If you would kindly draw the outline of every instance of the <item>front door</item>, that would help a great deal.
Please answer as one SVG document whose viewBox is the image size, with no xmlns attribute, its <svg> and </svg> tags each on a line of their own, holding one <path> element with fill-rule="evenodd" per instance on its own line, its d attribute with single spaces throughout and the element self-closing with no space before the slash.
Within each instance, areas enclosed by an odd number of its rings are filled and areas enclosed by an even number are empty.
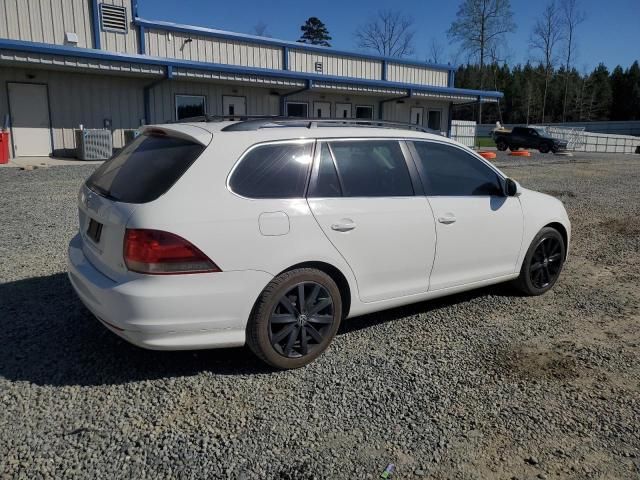
<svg viewBox="0 0 640 480">
<path fill-rule="evenodd" d="M 16 157 L 35 156 L 48 156 L 52 150 L 47 86 L 38 84 L 14 83 L 9 83 L 8 87 L 11 118 L 11 129 Z"/>
<path fill-rule="evenodd" d="M 317 169 L 309 189 L 308 202 L 314 216 L 326 236 L 345 259 L 355 275 L 360 299 L 364 302 L 372 302 L 428 292 L 429 273 L 433 263 L 435 247 L 435 229 L 433 217 L 426 198 L 414 195 L 412 184 L 400 143 L 393 140 L 337 140 L 318 145 L 319 154 Z"/>
<path fill-rule="evenodd" d="M 225 95 L 223 98 L 223 115 L 232 117 L 236 116 L 240 117 L 246 115 L 246 97 L 240 96 L 229 96 Z"/>
<path fill-rule="evenodd" d="M 313 118 L 331 118 L 331 102 L 313 102 Z"/>
<path fill-rule="evenodd" d="M 423 124 L 423 119 L 424 111 L 423 107 L 412 107 L 411 110 L 411 115 L 410 121 L 412 124 L 421 125 Z"/>
<path fill-rule="evenodd" d="M 516 263 L 520 252 L 523 232 L 523 216 L 519 198 L 503 195 L 502 179 L 495 170 L 481 160 L 459 147 L 441 142 L 414 142 L 418 166 L 435 220 L 437 239 L 436 257 L 430 279 L 430 290 L 438 290 L 501 277 L 518 271 Z"/>
</svg>

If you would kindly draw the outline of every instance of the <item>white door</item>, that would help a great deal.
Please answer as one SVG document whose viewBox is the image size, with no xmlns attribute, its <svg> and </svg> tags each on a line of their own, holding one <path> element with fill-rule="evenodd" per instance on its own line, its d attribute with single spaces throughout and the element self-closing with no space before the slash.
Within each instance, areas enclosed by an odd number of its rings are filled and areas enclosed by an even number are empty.
<svg viewBox="0 0 640 480">
<path fill-rule="evenodd" d="M 331 102 L 313 102 L 313 118 L 331 118 Z"/>
<path fill-rule="evenodd" d="M 410 123 L 418 125 L 422 125 L 424 120 L 424 108 L 422 107 L 412 107 L 411 110 L 410 119 Z"/>
<path fill-rule="evenodd" d="M 228 96 L 224 95 L 223 98 L 223 115 L 228 116 L 242 116 L 246 115 L 246 97 L 240 96 Z"/>
<path fill-rule="evenodd" d="M 435 250 L 435 229 L 433 217 L 425 197 L 413 195 L 412 183 L 399 142 L 387 140 L 368 140 L 364 141 L 332 141 L 330 145 L 335 157 L 335 161 L 326 143 L 320 149 L 318 170 L 309 189 L 308 202 L 314 216 L 327 237 L 348 263 L 356 278 L 359 296 L 363 302 L 372 302 L 426 292 Z"/>
<path fill-rule="evenodd" d="M 335 114 L 336 118 L 343 118 L 347 119 L 352 117 L 352 105 L 349 103 L 336 103 L 335 106 L 336 112 Z"/>
<path fill-rule="evenodd" d="M 435 220 L 437 239 L 437 251 L 430 279 L 430 291 L 496 278 L 516 272 L 517 268 L 516 262 L 520 252 L 523 232 L 523 216 L 519 198 L 506 196 L 502 192 L 501 178 L 493 168 L 461 148 L 437 142 L 414 142 L 418 160 L 418 166 Z"/>
<path fill-rule="evenodd" d="M 47 86 L 35 84 L 9 83 L 8 87 L 11 116 L 11 128 L 16 157 L 35 156 L 47 156 L 52 152 Z"/>
</svg>

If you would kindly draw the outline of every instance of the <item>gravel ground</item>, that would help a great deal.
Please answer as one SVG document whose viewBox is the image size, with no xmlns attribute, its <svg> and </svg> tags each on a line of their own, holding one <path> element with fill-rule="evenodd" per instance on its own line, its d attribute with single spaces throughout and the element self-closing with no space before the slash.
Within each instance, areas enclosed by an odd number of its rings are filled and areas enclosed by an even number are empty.
<svg viewBox="0 0 640 480">
<path fill-rule="evenodd" d="M 75 195 L 81 182 L 95 167 L 55 167 L 30 171 L 0 169 L 0 259 L 0 478 L 109 478 L 350 479 L 377 478 L 389 462 L 396 465 L 395 478 L 639 478 L 640 467 L 640 156 L 540 156 L 517 161 L 500 154 L 497 164 L 525 186 L 551 193 L 564 201 L 575 228 L 569 262 L 555 289 L 542 297 L 522 298 L 503 285 L 347 321 L 327 353 L 306 369 L 276 373 L 262 366 L 246 349 L 193 352 L 150 352 L 126 344 L 97 323 L 74 296 L 65 276 L 66 245 L 76 229 Z"/>
</svg>

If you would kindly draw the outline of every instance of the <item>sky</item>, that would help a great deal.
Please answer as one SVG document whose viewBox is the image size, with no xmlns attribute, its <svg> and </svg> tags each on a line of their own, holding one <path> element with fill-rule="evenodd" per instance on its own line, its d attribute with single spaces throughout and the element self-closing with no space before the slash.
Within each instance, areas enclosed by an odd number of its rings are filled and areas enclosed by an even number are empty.
<svg viewBox="0 0 640 480">
<path fill-rule="evenodd" d="M 355 28 L 381 9 L 396 9 L 413 18 L 415 34 L 415 54 L 411 57 L 423 61 L 430 60 L 430 46 L 434 37 L 443 46 L 444 53 L 441 63 L 465 64 L 467 58 L 460 55 L 457 46 L 448 40 L 446 34 L 462 0 L 342 0 L 307 1 L 299 0 L 139 0 L 139 16 L 149 20 L 161 20 L 245 33 L 254 33 L 253 27 L 260 23 L 266 24 L 268 34 L 274 38 L 295 41 L 300 37 L 300 27 L 309 16 L 316 16 L 325 23 L 332 37 L 331 45 L 337 49 L 359 51 L 354 36 Z M 577 30 L 577 52 L 574 66 L 581 71 L 590 70 L 602 62 L 612 70 L 617 64 L 627 68 L 634 60 L 640 60 L 640 0 L 578 0 L 587 17 Z M 534 0 L 511 0 L 517 31 L 507 36 L 505 44 L 508 64 L 523 63 L 537 55 L 530 51 L 529 40 L 535 20 L 544 8 L 546 1 Z"/>
</svg>

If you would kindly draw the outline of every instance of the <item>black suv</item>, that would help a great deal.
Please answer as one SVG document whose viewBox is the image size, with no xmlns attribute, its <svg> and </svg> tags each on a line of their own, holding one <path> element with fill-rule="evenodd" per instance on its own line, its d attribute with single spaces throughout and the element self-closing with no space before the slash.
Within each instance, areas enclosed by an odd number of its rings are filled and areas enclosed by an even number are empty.
<svg viewBox="0 0 640 480">
<path fill-rule="evenodd" d="M 523 148 L 531 148 L 539 150 L 542 154 L 551 151 L 555 153 L 560 150 L 566 149 L 567 145 L 567 141 L 555 138 L 548 135 L 544 129 L 532 127 L 514 127 L 511 132 L 496 130 L 491 134 L 499 151 L 504 151 L 508 148 L 513 151 Z"/>
</svg>

